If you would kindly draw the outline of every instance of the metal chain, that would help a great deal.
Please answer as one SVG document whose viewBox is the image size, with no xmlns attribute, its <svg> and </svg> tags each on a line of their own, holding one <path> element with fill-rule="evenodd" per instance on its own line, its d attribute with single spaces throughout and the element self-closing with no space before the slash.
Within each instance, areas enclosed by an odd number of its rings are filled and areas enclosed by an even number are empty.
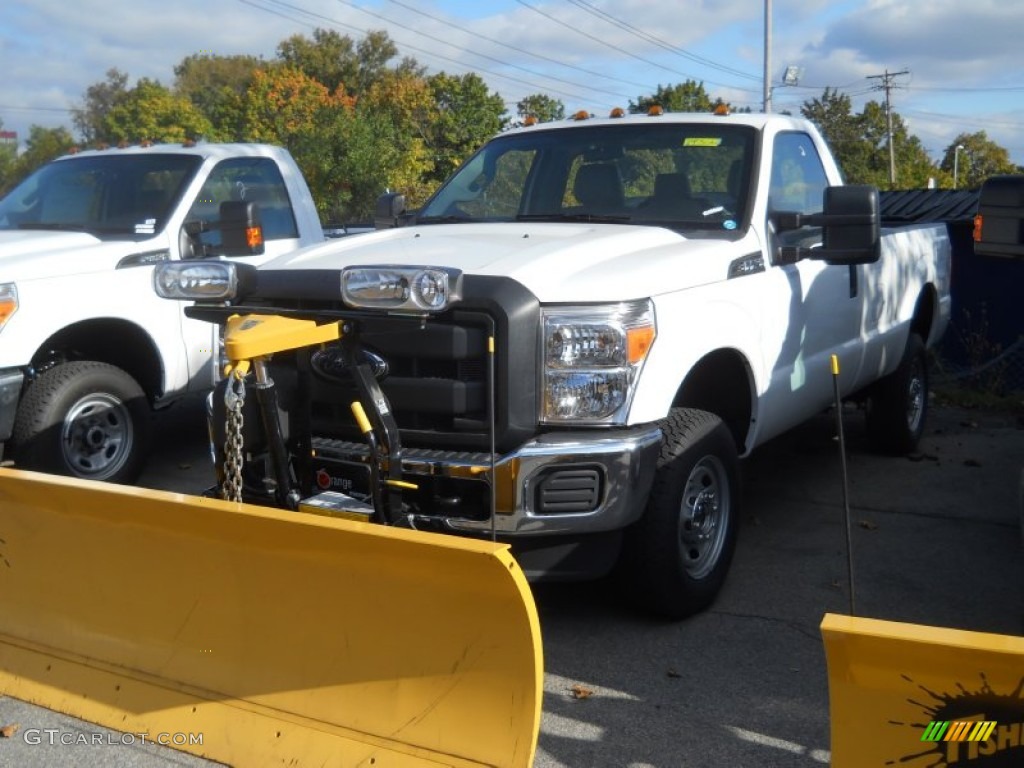
<svg viewBox="0 0 1024 768">
<path fill-rule="evenodd" d="M 245 395 L 244 378 L 232 371 L 228 379 L 225 391 L 226 421 L 226 430 L 224 452 L 224 480 L 222 486 L 222 496 L 226 501 L 242 502 L 242 469 L 244 460 L 242 435 L 244 423 L 243 410 Z"/>
</svg>

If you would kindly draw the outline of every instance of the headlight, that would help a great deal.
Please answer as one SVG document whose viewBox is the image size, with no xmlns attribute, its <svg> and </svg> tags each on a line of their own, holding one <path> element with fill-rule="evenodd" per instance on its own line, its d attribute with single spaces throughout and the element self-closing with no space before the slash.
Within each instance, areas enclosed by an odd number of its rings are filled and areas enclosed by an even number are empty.
<svg viewBox="0 0 1024 768">
<path fill-rule="evenodd" d="M 342 298 L 349 307 L 369 309 L 384 309 L 399 312 L 423 313 L 428 312 L 442 312 L 461 299 L 462 273 L 458 270 L 434 267 L 396 266 L 358 266 L 344 269 L 341 278 Z"/>
<path fill-rule="evenodd" d="M 2 329 L 7 322 L 17 310 L 19 306 L 17 289 L 15 283 L 4 283 L 0 285 L 0 329 Z"/>
<path fill-rule="evenodd" d="M 160 297 L 170 299 L 206 301 L 223 301 L 235 298 L 238 293 L 238 280 L 237 265 L 230 262 L 209 260 L 166 263 L 157 265 L 153 274 L 154 289 Z"/>
<path fill-rule="evenodd" d="M 547 423 L 577 422 L 599 424 L 623 423 L 633 396 L 636 381 L 656 334 L 653 305 L 648 300 L 614 305 L 579 307 L 557 307 L 542 310 L 543 399 L 541 421 Z"/>
</svg>

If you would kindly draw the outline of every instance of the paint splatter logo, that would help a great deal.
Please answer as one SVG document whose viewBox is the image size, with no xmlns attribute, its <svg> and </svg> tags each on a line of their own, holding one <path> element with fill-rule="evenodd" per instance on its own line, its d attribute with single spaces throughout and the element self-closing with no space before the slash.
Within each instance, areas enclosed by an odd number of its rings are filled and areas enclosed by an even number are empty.
<svg viewBox="0 0 1024 768">
<path fill-rule="evenodd" d="M 955 768 L 959 766 L 983 768 L 1020 768 L 1024 763 L 1024 676 L 1014 689 L 1005 693 L 994 690 L 982 672 L 979 686 L 972 691 L 959 682 L 954 693 L 937 693 L 921 685 L 914 685 L 931 700 L 920 701 L 915 698 L 907 698 L 908 703 L 920 708 L 923 716 L 923 722 L 889 722 L 893 725 L 910 729 L 918 747 L 916 751 L 885 763 L 912 768 Z M 953 738 L 961 734 L 982 733 L 975 728 L 983 724 L 992 724 L 985 739 Z M 956 729 L 950 728 L 948 724 L 968 724 Z M 911 678 L 904 676 L 908 683 L 915 683 Z M 943 730 L 941 736 L 935 737 L 939 730 Z M 946 723 L 944 730 L 938 724 Z"/>
</svg>

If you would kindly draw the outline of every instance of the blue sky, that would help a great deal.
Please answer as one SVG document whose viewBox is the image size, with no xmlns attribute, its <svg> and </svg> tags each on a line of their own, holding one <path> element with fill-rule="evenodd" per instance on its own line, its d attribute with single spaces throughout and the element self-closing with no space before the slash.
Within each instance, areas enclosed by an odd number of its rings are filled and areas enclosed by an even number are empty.
<svg viewBox="0 0 1024 768">
<path fill-rule="evenodd" d="M 735 104 L 761 109 L 763 97 L 765 0 L 200 0 L 30 0 L 7 0 L 0 21 L 0 121 L 23 138 L 32 124 L 72 127 L 69 109 L 81 102 L 85 89 L 113 66 L 129 74 L 132 83 L 143 75 L 172 85 L 174 65 L 195 52 L 273 56 L 278 43 L 293 34 L 311 35 L 315 27 L 329 28 L 358 39 L 369 30 L 386 29 L 402 51 L 433 71 L 478 72 L 504 100 L 511 114 L 522 96 L 540 92 L 561 99 L 569 112 L 584 108 L 598 114 L 688 78 L 703 82 L 708 91 Z M 908 72 L 893 79 L 892 104 L 937 161 L 957 134 L 985 130 L 990 138 L 1008 149 L 1014 162 L 1024 165 L 1024 58 L 1019 49 L 1024 26 L 1024 3 L 1008 0 L 772 0 L 771 71 L 773 108 L 798 112 L 801 104 L 831 86 L 850 96 L 857 112 L 866 100 L 883 101 L 878 74 Z M 780 83 L 786 66 L 799 67 L 800 79 L 795 86 Z"/>
</svg>

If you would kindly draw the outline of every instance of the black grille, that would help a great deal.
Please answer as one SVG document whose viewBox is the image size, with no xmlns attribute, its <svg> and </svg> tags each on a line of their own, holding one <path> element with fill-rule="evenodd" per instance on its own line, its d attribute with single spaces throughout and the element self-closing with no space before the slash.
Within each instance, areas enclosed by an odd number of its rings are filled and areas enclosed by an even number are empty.
<svg viewBox="0 0 1024 768">
<path fill-rule="evenodd" d="M 360 322 L 356 334 L 360 344 L 387 363 L 388 373 L 380 384 L 403 435 L 403 442 L 414 433 L 422 431 L 472 435 L 486 429 L 489 422 L 487 369 L 487 316 L 462 314 L 459 324 L 438 320 L 425 324 L 414 318 L 383 318 Z M 348 432 L 341 424 L 352 424 L 348 408 L 355 393 L 343 376 L 325 376 L 314 369 L 310 397 L 314 435 L 336 435 Z"/>
<path fill-rule="evenodd" d="M 495 399 L 493 414 L 495 448 L 500 452 L 512 449 L 537 432 L 537 357 L 539 302 L 525 287 L 508 278 L 465 275 L 462 301 L 451 311 L 425 319 L 356 311 L 345 307 L 337 299 L 338 272 L 329 270 L 260 272 L 256 291 L 234 310 L 244 314 L 246 308 L 326 321 L 343 318 L 362 347 L 387 364 L 387 376 L 379 381 L 400 430 L 403 445 L 476 451 L 490 450 L 491 396 Z M 343 372 L 330 362 L 304 366 L 309 372 L 309 391 L 300 393 L 296 369 L 303 367 L 301 354 L 277 356 L 271 363 L 271 375 L 293 395 L 282 394 L 288 411 L 308 407 L 313 436 L 356 440 L 359 436 L 349 407 L 356 394 Z M 492 334 L 496 340 L 493 364 L 488 349 Z M 488 378 L 493 365 L 493 387 Z"/>
</svg>

